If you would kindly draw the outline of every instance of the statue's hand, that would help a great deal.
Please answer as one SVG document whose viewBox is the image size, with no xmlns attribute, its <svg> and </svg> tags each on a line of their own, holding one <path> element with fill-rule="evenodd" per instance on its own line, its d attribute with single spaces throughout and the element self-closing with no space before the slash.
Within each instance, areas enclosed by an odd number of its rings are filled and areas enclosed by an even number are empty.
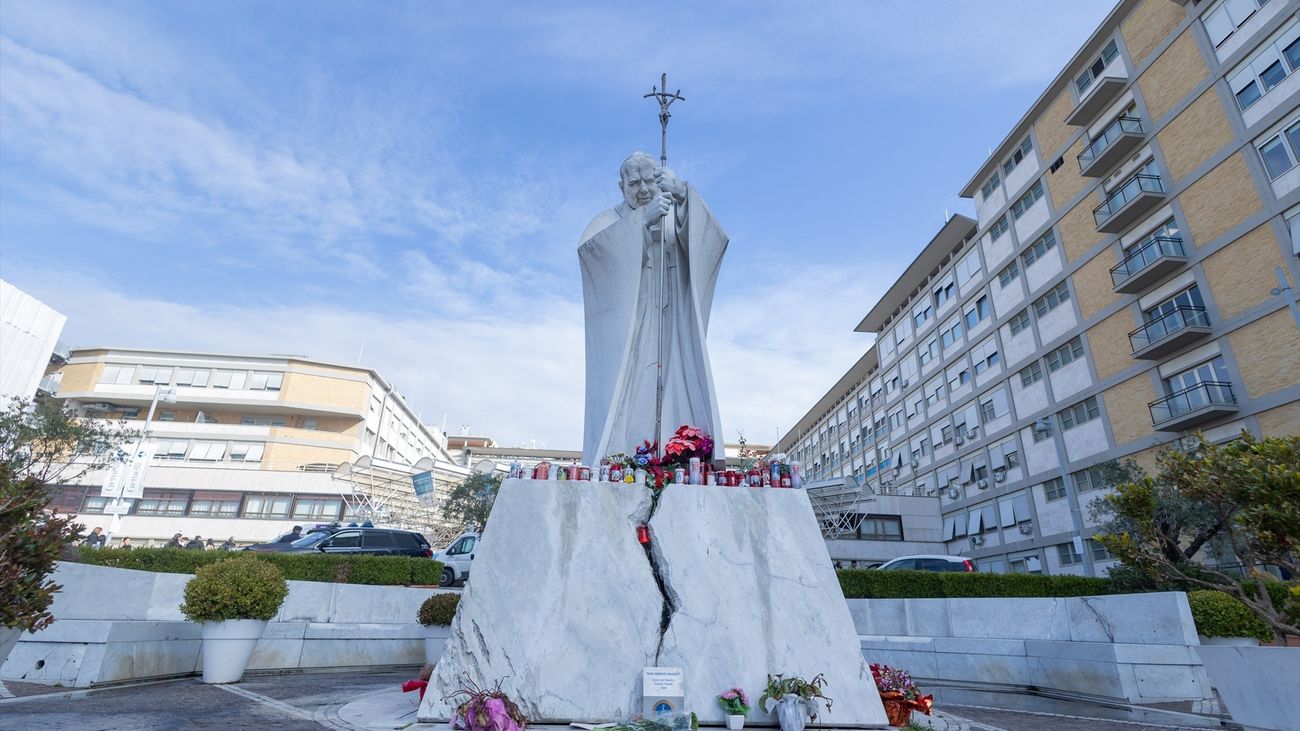
<svg viewBox="0 0 1300 731">
<path fill-rule="evenodd" d="M 669 194 L 678 203 L 684 202 L 686 195 L 686 185 L 669 169 L 665 167 L 656 168 L 655 175 L 655 180 L 661 190 Z"/>
<path fill-rule="evenodd" d="M 670 199 L 661 191 L 657 191 L 651 201 L 644 206 L 645 212 L 645 223 L 647 227 L 651 227 L 659 223 L 668 213 L 671 209 L 672 203 Z"/>
</svg>

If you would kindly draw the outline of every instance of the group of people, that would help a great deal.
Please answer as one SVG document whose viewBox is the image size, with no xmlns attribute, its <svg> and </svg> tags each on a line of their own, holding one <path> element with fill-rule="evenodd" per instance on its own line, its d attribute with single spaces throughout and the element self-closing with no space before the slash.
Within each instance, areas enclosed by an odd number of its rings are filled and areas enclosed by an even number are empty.
<svg viewBox="0 0 1300 731">
<path fill-rule="evenodd" d="M 237 546 L 232 536 L 219 545 L 211 537 L 205 541 L 198 534 L 191 538 L 186 537 L 181 533 L 177 533 L 163 546 L 167 548 L 181 548 L 193 550 L 234 550 Z M 82 545 L 93 548 L 105 548 L 107 544 L 107 536 L 100 527 L 95 527 L 92 531 L 84 540 Z M 117 548 L 124 550 L 130 550 L 134 547 L 129 537 L 123 537 Z"/>
</svg>

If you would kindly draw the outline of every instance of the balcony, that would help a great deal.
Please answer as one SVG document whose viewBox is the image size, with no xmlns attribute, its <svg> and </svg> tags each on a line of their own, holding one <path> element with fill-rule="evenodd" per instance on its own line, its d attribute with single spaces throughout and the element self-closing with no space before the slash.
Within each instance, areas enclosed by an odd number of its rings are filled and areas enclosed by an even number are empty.
<svg viewBox="0 0 1300 731">
<path fill-rule="evenodd" d="M 1131 251 L 1121 263 L 1110 270 L 1114 291 L 1120 293 L 1138 293 L 1180 267 L 1187 261 L 1181 238 L 1157 236 Z"/>
<path fill-rule="evenodd" d="M 1194 306 L 1178 306 L 1177 308 L 1135 330 L 1129 334 L 1133 357 L 1150 360 L 1159 358 L 1209 334 L 1210 324 L 1204 307 Z"/>
<path fill-rule="evenodd" d="M 1091 90 L 1065 119 L 1066 124 L 1073 126 L 1087 126 L 1102 111 L 1111 104 L 1128 84 L 1128 78 L 1117 76 L 1103 76 L 1094 80 L 1091 85 Z"/>
<path fill-rule="evenodd" d="M 1205 422 L 1236 412 L 1238 408 L 1230 383 L 1207 381 L 1182 390 L 1149 404 L 1154 429 L 1160 431 L 1182 431 Z"/>
<path fill-rule="evenodd" d="M 1148 212 L 1156 205 L 1165 199 L 1165 193 L 1161 179 L 1157 176 L 1146 174 L 1136 174 L 1112 191 L 1103 203 L 1093 210 L 1097 230 L 1106 233 L 1118 233 Z"/>
<path fill-rule="evenodd" d="M 1120 116 L 1104 129 L 1077 157 L 1081 175 L 1088 177 L 1102 177 L 1130 152 L 1140 145 L 1145 135 L 1139 118 L 1126 116 Z"/>
</svg>

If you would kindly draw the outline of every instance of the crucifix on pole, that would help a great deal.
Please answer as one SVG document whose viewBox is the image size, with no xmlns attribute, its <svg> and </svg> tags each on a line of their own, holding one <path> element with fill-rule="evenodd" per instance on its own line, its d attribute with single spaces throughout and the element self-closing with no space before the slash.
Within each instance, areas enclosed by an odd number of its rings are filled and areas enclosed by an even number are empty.
<svg viewBox="0 0 1300 731">
<path fill-rule="evenodd" d="M 656 292 L 656 305 L 659 315 L 656 361 L 656 393 L 654 439 L 656 457 L 661 455 L 663 436 L 663 405 L 665 389 L 664 364 L 667 353 L 668 310 L 671 299 L 667 290 L 669 284 L 666 277 L 667 261 L 667 233 L 670 223 L 676 221 L 676 211 L 670 211 L 659 223 L 659 286 Z M 642 98 L 654 98 L 658 103 L 661 128 L 661 146 L 660 167 L 666 167 L 667 159 L 666 132 L 671 115 L 669 108 L 674 101 L 685 101 L 678 90 L 668 93 L 666 81 L 666 73 L 662 73 L 659 89 L 652 86 L 652 91 Z"/>
</svg>

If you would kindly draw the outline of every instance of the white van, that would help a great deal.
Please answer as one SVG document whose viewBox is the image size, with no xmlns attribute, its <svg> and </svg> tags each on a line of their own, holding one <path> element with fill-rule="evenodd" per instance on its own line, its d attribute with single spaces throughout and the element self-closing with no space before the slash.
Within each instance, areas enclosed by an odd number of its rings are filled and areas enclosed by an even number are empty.
<svg viewBox="0 0 1300 731">
<path fill-rule="evenodd" d="M 468 532 L 460 535 L 444 549 L 433 554 L 433 558 L 443 563 L 444 567 L 439 586 L 448 587 L 468 579 L 473 558 L 481 536 L 474 532 Z"/>
</svg>

